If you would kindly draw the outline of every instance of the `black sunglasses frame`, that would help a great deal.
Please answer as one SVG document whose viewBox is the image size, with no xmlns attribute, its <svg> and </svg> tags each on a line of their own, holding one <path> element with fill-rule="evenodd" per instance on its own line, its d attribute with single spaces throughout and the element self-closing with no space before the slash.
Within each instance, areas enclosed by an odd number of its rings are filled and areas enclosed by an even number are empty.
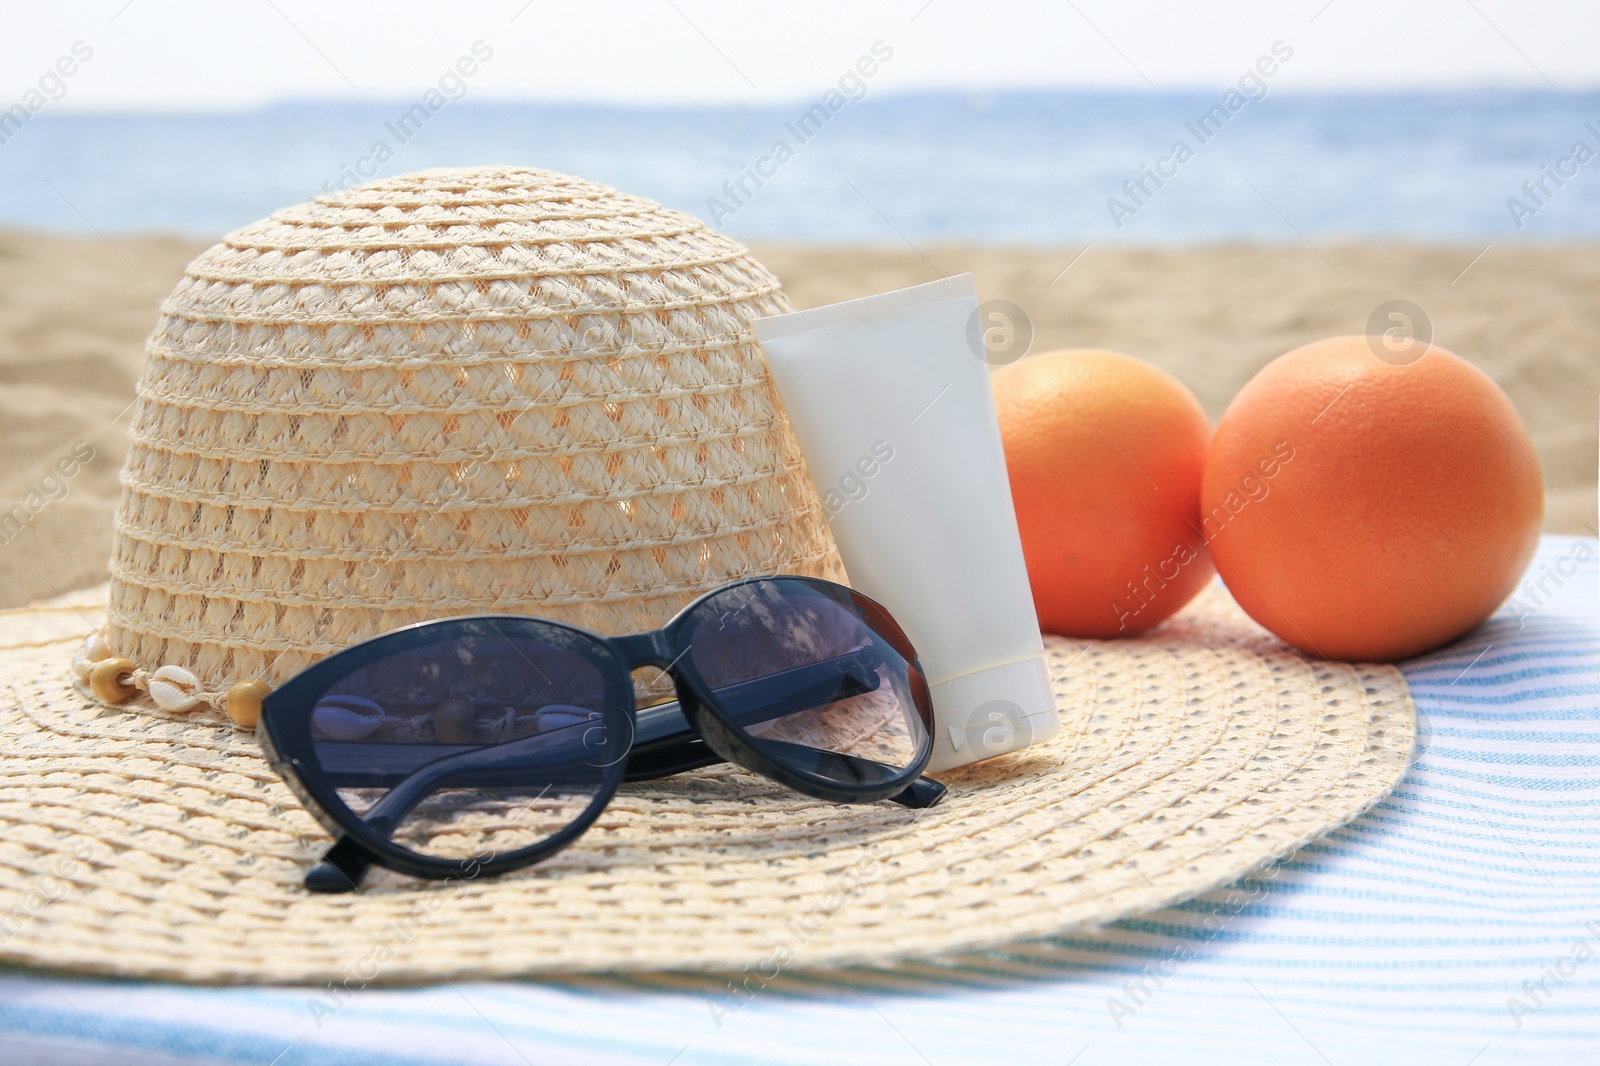
<svg viewBox="0 0 1600 1066">
<path fill-rule="evenodd" d="M 836 802 L 861 803 L 889 799 L 909 807 L 931 807 L 944 795 L 944 786 L 921 776 L 933 752 L 933 715 L 928 687 L 913 646 L 884 607 L 851 588 L 821 579 L 788 575 L 753 576 L 723 585 L 696 598 L 659 630 L 612 638 L 570 625 L 529 616 L 491 614 L 445 618 L 404 627 L 341 650 L 307 668 L 265 697 L 258 734 L 265 757 L 317 821 L 334 835 L 335 843 L 306 877 L 306 888 L 321 892 L 353 891 L 372 862 L 417 877 L 437 879 L 495 875 L 535 864 L 569 846 L 595 822 L 625 781 L 653 780 L 726 760 L 809 796 Z M 364 666 L 412 648 L 439 645 L 492 633 L 502 636 L 537 635 L 530 627 L 545 634 L 556 629 L 592 646 L 584 656 L 605 675 L 606 713 L 624 716 L 628 744 L 607 760 L 596 794 L 580 817 L 551 837 L 508 854 L 462 859 L 434 858 L 406 850 L 348 808 L 325 777 L 313 745 L 309 719 L 317 702 L 336 682 Z M 740 586 L 766 582 L 800 583 L 850 609 L 905 660 L 910 692 L 924 727 L 916 755 L 904 770 L 881 784 L 850 787 L 774 760 L 747 738 L 693 666 L 684 629 L 706 602 Z M 631 672 L 642 667 L 658 667 L 673 679 L 682 726 L 678 725 L 670 704 L 638 709 Z M 641 740 L 640 713 L 650 717 L 649 735 Z"/>
</svg>

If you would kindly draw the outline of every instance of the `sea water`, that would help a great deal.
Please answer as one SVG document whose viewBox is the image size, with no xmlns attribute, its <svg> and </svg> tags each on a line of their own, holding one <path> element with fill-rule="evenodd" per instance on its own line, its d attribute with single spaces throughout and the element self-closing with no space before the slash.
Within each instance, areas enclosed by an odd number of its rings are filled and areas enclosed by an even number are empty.
<svg viewBox="0 0 1600 1066">
<path fill-rule="evenodd" d="M 1223 241 L 1583 239 L 1600 233 L 1600 93 L 1475 91 L 1458 93 L 1343 95 L 1270 94 L 1229 112 L 1218 93 L 1153 94 L 1037 93 L 876 95 L 821 113 L 810 102 L 758 107 L 636 108 L 457 101 L 419 119 L 405 104 L 297 104 L 238 114 L 98 116 L 42 112 L 15 130 L 0 123 L 0 225 L 86 232 L 170 230 L 213 236 L 281 207 L 364 179 L 437 166 L 500 163 L 539 166 L 584 176 L 700 216 L 742 239 L 865 242 L 905 246 L 944 241 L 1189 243 Z"/>
</svg>

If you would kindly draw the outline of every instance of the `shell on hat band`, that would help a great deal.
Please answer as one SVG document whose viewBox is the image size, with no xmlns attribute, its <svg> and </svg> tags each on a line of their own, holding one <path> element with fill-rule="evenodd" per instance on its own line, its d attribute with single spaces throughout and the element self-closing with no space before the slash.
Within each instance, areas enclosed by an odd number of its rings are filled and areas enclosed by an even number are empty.
<svg viewBox="0 0 1600 1066">
<path fill-rule="evenodd" d="M 100 633 L 89 635 L 72 657 L 71 666 L 75 680 L 88 688 L 95 698 L 108 705 L 120 705 L 144 691 L 161 710 L 174 713 L 190 712 L 206 705 L 226 713 L 238 728 L 253 730 L 259 721 L 262 700 L 272 690 L 264 681 L 254 680 L 237 682 L 225 691 L 204 691 L 193 672 L 170 664 L 151 671 L 141 670 L 128 660 L 111 655 L 109 645 Z"/>
</svg>

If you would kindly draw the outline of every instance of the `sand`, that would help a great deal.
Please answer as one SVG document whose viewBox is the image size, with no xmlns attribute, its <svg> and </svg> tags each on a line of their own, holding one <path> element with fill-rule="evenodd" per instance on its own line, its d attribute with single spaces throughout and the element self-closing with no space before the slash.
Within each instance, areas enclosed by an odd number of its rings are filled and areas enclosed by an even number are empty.
<svg viewBox="0 0 1600 1066">
<path fill-rule="evenodd" d="M 1391 298 L 1409 299 L 1427 311 L 1435 340 L 1485 369 L 1507 390 L 1530 428 L 1547 482 L 1547 530 L 1594 534 L 1597 473 L 1597 401 L 1600 385 L 1600 245 L 1495 246 L 1474 263 L 1483 246 L 1359 246 L 1225 246 L 1189 249 L 1025 249 L 934 246 L 888 248 L 757 246 L 757 254 L 780 275 L 797 306 L 807 307 L 931 280 L 943 273 L 972 270 L 984 299 L 1008 300 L 1022 308 L 1033 324 L 1033 351 L 1066 346 L 1102 346 L 1129 352 L 1170 370 L 1194 390 L 1214 420 L 1258 367 L 1287 349 L 1327 335 L 1363 332 L 1374 309 Z M 15 504 L 38 505 L 18 530 L 0 524 L 0 607 L 18 605 L 105 580 L 111 519 L 144 339 L 155 322 L 159 302 L 204 243 L 165 235 L 84 239 L 0 232 L 0 523 Z"/>
</svg>

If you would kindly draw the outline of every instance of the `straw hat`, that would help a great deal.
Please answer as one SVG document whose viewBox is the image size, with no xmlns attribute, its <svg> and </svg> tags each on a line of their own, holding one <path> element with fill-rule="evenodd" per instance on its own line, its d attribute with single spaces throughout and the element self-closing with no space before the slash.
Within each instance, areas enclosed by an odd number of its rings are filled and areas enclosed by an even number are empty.
<svg viewBox="0 0 1600 1066">
<path fill-rule="evenodd" d="M 1128 642 L 1047 641 L 1064 728 L 1044 745 L 943 775 L 951 795 L 929 811 L 812 801 L 729 766 L 624 788 L 593 830 L 554 860 L 503 878 L 426 884 L 377 870 L 360 894 L 312 897 L 299 882 L 328 839 L 263 762 L 252 734 L 229 719 L 229 688 L 251 678 L 278 683 L 321 655 L 397 625 L 452 613 L 524 612 L 618 633 L 656 625 L 700 592 L 748 572 L 795 572 L 844 579 L 820 509 L 748 328 L 753 318 L 790 309 L 774 278 L 740 247 L 691 218 L 577 179 L 530 169 L 431 170 L 323 197 L 236 232 L 192 263 L 152 334 L 117 519 L 111 585 L 0 617 L 0 961 L 173 979 L 363 983 L 576 970 L 831 965 L 946 952 L 1114 920 L 1228 883 L 1356 815 L 1394 786 L 1412 751 L 1413 710 L 1397 670 L 1308 661 L 1252 624 L 1218 587 L 1154 634 Z M 122 701 L 93 663 L 125 658 Z"/>
<path fill-rule="evenodd" d="M 754 318 L 791 310 L 775 278 L 741 247 L 692 218 L 591 183 L 539 170 L 441 170 L 371 184 L 278 212 L 200 255 L 162 307 L 140 389 L 111 562 L 109 649 L 147 671 L 170 664 L 194 675 L 204 698 L 219 705 L 230 682 L 258 678 L 276 686 L 323 655 L 394 627 L 454 613 L 527 612 L 609 633 L 658 627 L 691 597 L 747 573 L 785 571 L 843 579 L 819 506 L 748 326 Z"/>
</svg>

